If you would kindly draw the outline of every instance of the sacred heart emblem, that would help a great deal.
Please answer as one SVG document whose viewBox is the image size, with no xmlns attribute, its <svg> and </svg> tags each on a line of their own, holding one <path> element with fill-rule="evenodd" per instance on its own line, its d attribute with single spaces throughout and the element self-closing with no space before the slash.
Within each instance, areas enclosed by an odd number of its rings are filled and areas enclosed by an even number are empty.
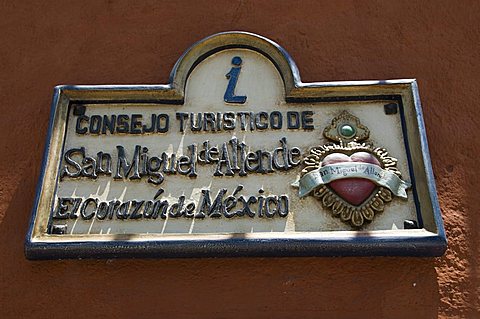
<svg viewBox="0 0 480 319">
<path fill-rule="evenodd" d="M 406 191 L 411 185 L 402 180 L 400 171 L 396 168 L 397 160 L 389 155 L 386 149 L 375 147 L 362 141 L 368 139 L 370 133 L 367 127 L 361 124 L 358 118 L 345 111 L 333 119 L 331 125 L 324 130 L 324 136 L 334 142 L 317 147 L 312 148 L 309 155 L 302 161 L 304 166 L 299 180 L 293 185 L 299 188 L 299 196 L 303 197 L 311 194 L 321 200 L 323 206 L 330 209 L 334 216 L 340 217 L 342 221 L 347 222 L 356 227 L 361 227 L 364 223 L 372 221 L 375 215 L 383 211 L 386 203 L 390 202 L 394 196 L 407 199 Z"/>
</svg>

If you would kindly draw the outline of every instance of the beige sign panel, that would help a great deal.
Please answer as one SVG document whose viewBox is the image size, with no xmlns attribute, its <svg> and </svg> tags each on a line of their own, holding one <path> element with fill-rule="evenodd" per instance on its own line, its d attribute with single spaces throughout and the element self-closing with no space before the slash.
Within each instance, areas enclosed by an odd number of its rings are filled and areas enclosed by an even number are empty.
<svg viewBox="0 0 480 319">
<path fill-rule="evenodd" d="M 389 255 L 441 255 L 445 248 L 445 239 L 436 197 L 415 81 L 407 80 L 316 83 L 301 83 L 295 65 L 282 48 L 267 39 L 252 34 L 239 32 L 218 34 L 197 43 L 182 56 L 173 70 L 170 84 L 155 86 L 61 86 L 56 88 L 50 130 L 41 180 L 26 248 L 27 258 L 242 256 Z"/>
</svg>

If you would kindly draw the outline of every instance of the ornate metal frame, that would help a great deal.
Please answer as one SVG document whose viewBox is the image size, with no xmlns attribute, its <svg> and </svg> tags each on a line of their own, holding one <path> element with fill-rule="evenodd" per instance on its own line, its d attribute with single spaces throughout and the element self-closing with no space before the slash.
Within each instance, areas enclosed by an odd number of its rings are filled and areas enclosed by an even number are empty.
<svg viewBox="0 0 480 319">
<path fill-rule="evenodd" d="M 25 246 L 26 257 L 30 259 L 80 258 L 145 257 L 216 257 L 239 256 L 439 256 L 444 253 L 447 244 L 433 177 L 417 84 L 413 79 L 397 80 L 302 83 L 296 65 L 284 49 L 269 39 L 248 32 L 225 32 L 208 37 L 196 43 L 183 54 L 173 68 L 168 85 L 107 85 L 85 86 L 67 85 L 57 86 L 54 90 L 50 121 L 43 162 L 31 220 Z M 58 177 L 60 159 L 62 154 L 69 106 L 73 103 L 83 102 L 94 103 L 139 103 L 182 104 L 184 100 L 184 92 L 187 78 L 196 65 L 213 53 L 230 48 L 245 48 L 261 53 L 273 62 L 284 80 L 286 102 L 304 103 L 328 101 L 391 101 L 398 104 L 412 182 L 412 191 L 417 209 L 418 229 L 367 232 L 351 231 L 235 235 L 205 235 L 165 237 L 149 235 L 124 236 L 120 235 L 70 235 L 66 238 L 46 232 Z"/>
</svg>

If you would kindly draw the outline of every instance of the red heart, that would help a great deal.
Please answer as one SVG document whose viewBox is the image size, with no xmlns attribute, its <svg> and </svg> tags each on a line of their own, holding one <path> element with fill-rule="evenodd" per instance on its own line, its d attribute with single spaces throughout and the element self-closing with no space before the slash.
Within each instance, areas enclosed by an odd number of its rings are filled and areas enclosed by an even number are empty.
<svg viewBox="0 0 480 319">
<path fill-rule="evenodd" d="M 330 182 L 329 185 L 338 195 L 351 204 L 357 206 L 364 202 L 372 193 L 376 186 L 377 185 L 368 179 L 358 178 L 344 178 L 346 179 L 341 179 Z M 338 163 L 351 162 L 358 162 L 374 164 L 380 166 L 380 162 L 372 154 L 365 152 L 357 152 L 350 156 L 340 153 L 334 153 L 325 157 L 322 162 L 322 166 Z"/>
</svg>

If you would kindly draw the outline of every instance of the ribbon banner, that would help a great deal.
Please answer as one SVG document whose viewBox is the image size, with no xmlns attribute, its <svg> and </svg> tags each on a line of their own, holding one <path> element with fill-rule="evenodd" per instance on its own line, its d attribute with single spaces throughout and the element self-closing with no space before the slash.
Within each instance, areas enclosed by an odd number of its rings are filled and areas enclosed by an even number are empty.
<svg viewBox="0 0 480 319">
<path fill-rule="evenodd" d="M 391 171 L 385 170 L 377 165 L 367 163 L 349 162 L 344 163 L 332 164 L 319 168 L 304 175 L 298 182 L 299 192 L 299 196 L 303 197 L 307 195 L 313 190 L 320 185 L 327 184 L 335 180 L 349 178 L 362 178 L 370 180 L 376 184 L 388 188 L 395 195 L 403 198 L 407 198 L 406 190 L 411 186 L 411 184 L 400 179 L 396 174 Z"/>
</svg>

